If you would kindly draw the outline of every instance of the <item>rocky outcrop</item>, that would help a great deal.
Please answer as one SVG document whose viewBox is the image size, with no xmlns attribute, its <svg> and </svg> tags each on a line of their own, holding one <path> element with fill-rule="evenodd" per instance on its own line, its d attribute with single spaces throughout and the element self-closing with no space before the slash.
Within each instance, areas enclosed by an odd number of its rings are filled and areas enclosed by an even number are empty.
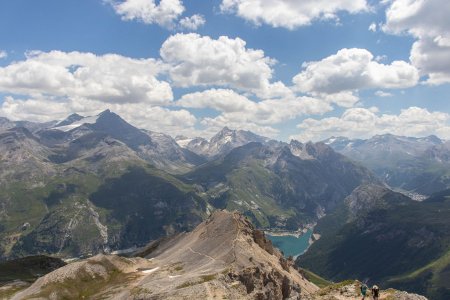
<svg viewBox="0 0 450 300">
<path fill-rule="evenodd" d="M 361 299 L 361 295 L 360 290 L 361 283 L 358 281 L 347 281 L 341 283 L 333 284 L 322 289 L 311 295 L 307 296 L 303 299 L 308 300 L 357 300 Z M 427 300 L 427 298 L 423 296 L 418 295 L 392 289 L 386 290 L 380 290 L 379 300 Z M 368 299 L 372 299 L 370 289 L 366 298 Z"/>
<path fill-rule="evenodd" d="M 70 264 L 39 279 L 29 288 L 17 295 L 14 299 L 19 299 L 44 295 L 56 299 L 63 297 L 83 297 L 93 299 L 100 297 L 108 299 L 212 299 L 216 297 L 220 299 L 300 299 L 319 290 L 316 286 L 307 280 L 285 260 L 280 252 L 271 245 L 262 232 L 256 230 L 242 214 L 223 211 L 216 211 L 209 219 L 198 226 L 191 232 L 177 235 L 149 245 L 147 249 L 141 249 L 137 254 L 144 257 L 122 258 L 112 255 L 102 255 Z"/>
<path fill-rule="evenodd" d="M 189 233 L 178 234 L 171 237 L 162 239 L 135 253 L 128 258 L 111 255 L 100 255 L 87 259 L 71 263 L 40 278 L 30 287 L 16 294 L 12 299 L 39 298 L 54 299 L 231 299 L 282 300 L 286 299 L 327 300 L 333 299 L 346 300 L 357 300 L 360 282 L 347 282 L 336 284 L 320 289 L 308 280 L 292 266 L 292 260 L 286 260 L 278 250 L 272 246 L 261 231 L 257 231 L 245 217 L 236 212 L 216 211 L 206 220 Z M 381 300 L 426 300 L 426 298 L 394 290 L 382 291 Z"/>
</svg>

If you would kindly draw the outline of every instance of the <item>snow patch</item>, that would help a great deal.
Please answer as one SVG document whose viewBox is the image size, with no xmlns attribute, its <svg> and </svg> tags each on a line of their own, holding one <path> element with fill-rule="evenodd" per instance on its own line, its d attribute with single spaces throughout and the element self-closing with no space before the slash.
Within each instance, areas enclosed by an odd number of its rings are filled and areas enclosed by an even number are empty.
<svg viewBox="0 0 450 300">
<path fill-rule="evenodd" d="M 141 272 L 145 274 L 150 274 L 158 270 L 160 267 L 157 267 L 152 269 L 146 270 L 142 270 Z"/>
<path fill-rule="evenodd" d="M 62 131 L 67 132 L 74 129 L 79 127 L 85 124 L 94 124 L 96 123 L 99 116 L 90 116 L 92 117 L 87 117 L 73 123 L 69 125 L 61 126 L 56 126 L 52 128 L 58 130 Z"/>
<path fill-rule="evenodd" d="M 186 148 L 187 146 L 193 139 L 185 139 L 181 140 L 178 140 L 176 141 L 179 146 L 183 148 Z"/>
</svg>

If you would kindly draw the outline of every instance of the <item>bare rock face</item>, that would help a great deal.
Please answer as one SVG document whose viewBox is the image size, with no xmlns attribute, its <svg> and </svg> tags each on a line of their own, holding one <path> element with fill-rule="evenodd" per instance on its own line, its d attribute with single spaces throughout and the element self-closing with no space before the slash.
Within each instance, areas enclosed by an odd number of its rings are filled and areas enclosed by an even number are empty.
<svg viewBox="0 0 450 300">
<path fill-rule="evenodd" d="M 393 300 L 394 299 L 401 300 L 427 300 L 427 298 L 423 296 L 415 294 L 411 294 L 406 292 L 399 291 L 395 291 L 392 295 Z"/>
<path fill-rule="evenodd" d="M 245 286 L 247 295 L 254 295 L 255 299 L 263 300 L 278 299 L 287 299 L 293 296 L 295 300 L 301 298 L 301 286 L 297 283 L 291 281 L 287 275 L 284 275 L 275 270 L 268 272 L 262 270 L 258 267 L 252 268 L 245 269 L 238 274 L 230 273 L 228 275 L 232 281 L 239 281 Z"/>
<path fill-rule="evenodd" d="M 268 253 L 273 254 L 274 254 L 274 250 L 275 251 L 271 242 L 271 241 L 266 238 L 263 231 L 259 230 L 253 230 L 253 236 L 255 243 L 257 243 L 260 247 L 268 252 Z"/>
</svg>

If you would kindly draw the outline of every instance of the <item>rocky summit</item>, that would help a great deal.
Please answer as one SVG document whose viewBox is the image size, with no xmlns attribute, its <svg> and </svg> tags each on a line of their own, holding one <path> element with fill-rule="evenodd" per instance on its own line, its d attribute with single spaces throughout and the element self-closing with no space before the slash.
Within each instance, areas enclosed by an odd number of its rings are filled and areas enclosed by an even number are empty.
<svg viewBox="0 0 450 300">
<path fill-rule="evenodd" d="M 349 299 L 357 299 L 359 282 L 347 282 L 331 285 L 321 289 L 305 277 L 303 273 L 295 268 L 292 260 L 285 259 L 280 251 L 273 247 L 262 231 L 255 229 L 248 219 L 236 212 L 216 211 L 205 221 L 199 225 L 191 232 L 179 234 L 153 242 L 127 258 L 114 255 L 99 255 L 83 260 L 70 263 L 40 278 L 27 288 L 15 293 L 11 299 L 202 299 Z M 383 291 L 381 299 L 421 300 L 426 298 L 393 290 Z"/>
</svg>

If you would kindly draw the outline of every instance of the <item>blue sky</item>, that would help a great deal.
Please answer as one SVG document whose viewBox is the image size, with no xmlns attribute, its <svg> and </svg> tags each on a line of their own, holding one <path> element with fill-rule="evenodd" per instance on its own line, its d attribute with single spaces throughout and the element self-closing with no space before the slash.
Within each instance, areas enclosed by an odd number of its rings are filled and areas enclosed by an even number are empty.
<svg viewBox="0 0 450 300">
<path fill-rule="evenodd" d="M 389 1 L 337 0 L 332 8 L 326 1 L 298 0 L 216 0 L 212 1 L 150 0 L 105 1 L 99 0 L 45 0 L 39 1 L 8 0 L 0 2 L 0 114 L 13 120 L 22 119 L 45 121 L 62 118 L 73 111 L 89 116 L 109 107 L 137 126 L 174 135 L 210 136 L 223 126 L 249 130 L 281 139 L 319 140 L 332 135 L 363 137 L 389 132 L 415 136 L 435 134 L 443 138 L 450 138 L 450 23 L 445 17 L 450 11 L 450 4 L 445 0 L 411 1 L 393 0 Z M 200 24 L 192 24 L 191 16 L 199 16 Z M 208 58 L 219 55 L 225 53 L 223 61 Z M 438 6 L 440 14 L 429 14 Z"/>
</svg>

